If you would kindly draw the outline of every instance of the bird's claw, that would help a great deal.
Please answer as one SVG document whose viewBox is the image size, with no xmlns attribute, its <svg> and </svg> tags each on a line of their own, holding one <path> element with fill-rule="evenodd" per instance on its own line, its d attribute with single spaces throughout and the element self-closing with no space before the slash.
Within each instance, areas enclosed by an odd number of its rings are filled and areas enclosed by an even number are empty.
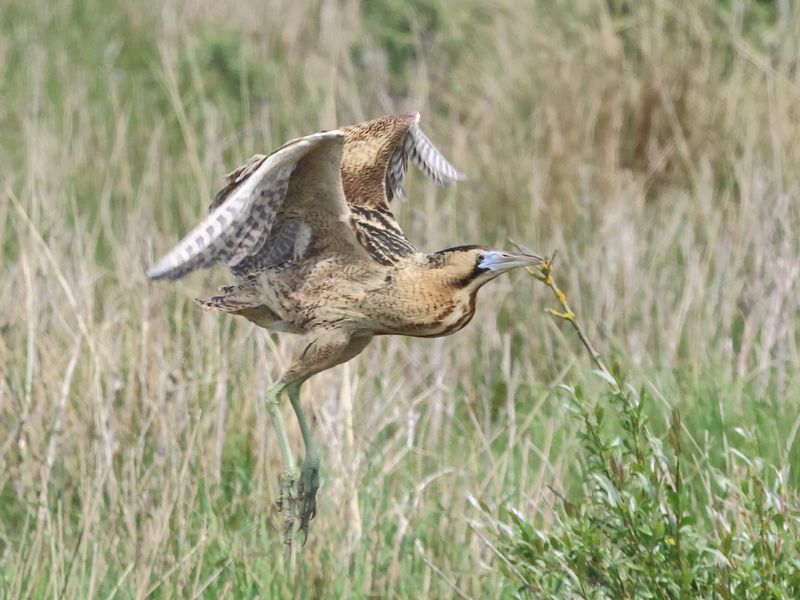
<svg viewBox="0 0 800 600">
<path fill-rule="evenodd" d="M 304 544 L 307 537 L 309 524 L 316 514 L 316 494 L 319 487 L 319 467 L 318 463 L 309 463 L 307 462 L 303 464 L 299 481 L 297 497 L 300 503 L 300 525 L 299 529 L 304 535 Z"/>
<path fill-rule="evenodd" d="M 277 510 L 283 516 L 284 524 L 283 540 L 286 545 L 291 547 L 293 540 L 295 518 L 299 516 L 300 522 L 299 531 L 303 533 L 303 546 L 307 540 L 309 524 L 316 514 L 316 496 L 319 486 L 319 464 L 315 462 L 305 462 L 302 467 L 299 480 L 295 477 L 294 473 L 286 473 L 281 477 L 280 486 L 280 495 L 276 503 Z"/>
</svg>

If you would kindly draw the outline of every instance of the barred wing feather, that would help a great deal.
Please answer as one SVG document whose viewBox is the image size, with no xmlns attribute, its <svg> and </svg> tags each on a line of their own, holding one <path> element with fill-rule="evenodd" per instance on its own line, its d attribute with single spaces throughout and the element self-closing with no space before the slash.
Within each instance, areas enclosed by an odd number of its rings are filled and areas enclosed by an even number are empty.
<svg viewBox="0 0 800 600">
<path fill-rule="evenodd" d="M 394 151 L 387 166 L 386 177 L 386 194 L 389 201 L 394 197 L 405 201 L 406 196 L 402 183 L 409 159 L 421 171 L 429 178 L 441 186 L 449 186 L 464 179 L 464 175 L 454 167 L 424 134 L 418 124 L 420 115 L 416 114 L 416 119 Z"/>
<path fill-rule="evenodd" d="M 229 176 L 229 183 L 212 202 L 210 214 L 167 254 L 147 271 L 149 278 L 177 279 L 196 269 L 223 263 L 232 268 L 249 257 L 261 251 L 285 202 L 291 178 L 299 162 L 314 151 L 333 153 L 327 163 L 335 164 L 337 168 L 325 174 L 331 181 L 325 181 L 327 201 L 336 205 L 331 207 L 331 213 L 335 218 L 347 211 L 338 172 L 344 135 L 341 131 L 335 130 L 311 135 L 291 141 L 269 156 L 257 156 Z"/>
</svg>

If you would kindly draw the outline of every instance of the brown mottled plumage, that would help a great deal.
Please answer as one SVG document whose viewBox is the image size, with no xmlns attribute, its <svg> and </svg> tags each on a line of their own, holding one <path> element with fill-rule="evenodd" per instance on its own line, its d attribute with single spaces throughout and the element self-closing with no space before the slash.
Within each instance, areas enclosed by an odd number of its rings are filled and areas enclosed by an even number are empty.
<svg viewBox="0 0 800 600">
<path fill-rule="evenodd" d="M 299 384 L 314 374 L 353 358 L 364 349 L 373 336 L 390 334 L 429 337 L 451 334 L 465 326 L 474 314 L 477 289 L 501 273 L 514 267 L 537 264 L 537 256 L 494 251 L 482 246 L 461 246 L 430 254 L 419 252 L 406 238 L 388 206 L 393 197 L 406 197 L 401 184 L 409 160 L 438 184 L 450 185 L 463 177 L 419 130 L 419 114 L 385 117 L 333 131 L 322 132 L 292 140 L 268 156 L 258 155 L 230 174 L 227 183 L 210 204 L 210 215 L 147 273 L 153 278 L 178 278 L 195 269 L 221 263 L 228 265 L 237 279 L 236 284 L 222 289 L 220 294 L 198 301 L 202 306 L 242 316 L 264 328 L 301 334 L 306 336 L 290 366 L 270 392 L 270 407 L 287 468 L 280 503 L 300 501 L 301 530 L 305 530 L 315 511 L 318 459 L 298 399 Z M 306 451 L 297 498 L 293 493 L 294 469 L 277 407 L 277 397 L 284 388 L 288 391 L 303 433 Z M 287 542 L 291 540 L 293 506 L 285 509 Z"/>
</svg>

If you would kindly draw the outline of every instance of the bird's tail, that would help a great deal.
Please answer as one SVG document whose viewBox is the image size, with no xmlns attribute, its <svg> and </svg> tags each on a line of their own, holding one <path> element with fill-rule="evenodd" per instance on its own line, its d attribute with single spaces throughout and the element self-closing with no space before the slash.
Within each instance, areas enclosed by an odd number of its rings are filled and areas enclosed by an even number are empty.
<svg viewBox="0 0 800 600">
<path fill-rule="evenodd" d="M 273 311 L 266 306 L 255 288 L 248 286 L 232 285 L 220 288 L 221 294 L 205 298 L 196 298 L 195 302 L 207 310 L 216 310 L 244 317 L 262 327 L 269 328 L 282 321 Z"/>
</svg>

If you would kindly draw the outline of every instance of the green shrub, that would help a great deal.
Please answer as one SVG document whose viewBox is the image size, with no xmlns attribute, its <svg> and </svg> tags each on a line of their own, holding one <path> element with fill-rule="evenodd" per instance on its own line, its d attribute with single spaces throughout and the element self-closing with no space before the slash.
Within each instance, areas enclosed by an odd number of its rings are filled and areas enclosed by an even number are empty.
<svg viewBox="0 0 800 600">
<path fill-rule="evenodd" d="M 517 597 L 598 598 L 718 598 L 729 599 L 800 598 L 800 516 L 794 495 L 785 488 L 785 474 L 759 458 L 753 458 L 754 438 L 739 428 L 740 448 L 730 445 L 731 465 L 724 471 L 713 467 L 702 449 L 693 454 L 684 447 L 681 417 L 674 409 L 663 437 L 655 434 L 644 411 L 650 397 L 644 388 L 636 390 L 617 366 L 610 373 L 586 340 L 599 368 L 596 372 L 610 388 L 603 399 L 589 398 L 579 387 L 561 386 L 579 426 L 581 470 L 585 493 L 581 500 L 569 500 L 558 493 L 554 524 L 544 530 L 519 511 L 509 507 L 503 520 L 494 520 L 499 543 L 494 546 L 509 582 Z M 571 310 L 551 278 L 545 277 L 566 310 L 551 313 L 571 322 L 585 340 Z M 606 427 L 607 410 L 617 418 L 618 424 Z M 477 502 L 484 512 L 492 514 L 484 502 Z"/>
</svg>

